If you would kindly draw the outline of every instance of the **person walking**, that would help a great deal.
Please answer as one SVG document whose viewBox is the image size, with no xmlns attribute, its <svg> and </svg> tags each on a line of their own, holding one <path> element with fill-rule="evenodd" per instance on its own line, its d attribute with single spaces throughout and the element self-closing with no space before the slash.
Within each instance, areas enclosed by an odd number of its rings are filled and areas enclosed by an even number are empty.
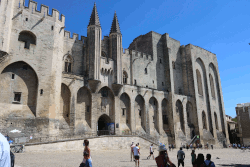
<svg viewBox="0 0 250 167">
<path fill-rule="evenodd" d="M 139 167 L 139 163 L 140 155 L 139 157 L 140 153 L 140 152 L 139 148 L 137 143 L 135 147 L 133 147 L 134 156 L 135 160 L 135 165 L 136 167 L 138 163 L 138 167 Z"/>
<path fill-rule="evenodd" d="M 130 148 L 130 153 L 131 161 L 134 161 L 134 156 L 133 149 L 135 146 L 133 141 L 132 144 L 130 146 L 131 150 Z"/>
<path fill-rule="evenodd" d="M 206 156 L 206 160 L 204 162 L 206 166 L 207 167 L 215 167 L 214 161 L 213 163 L 211 160 L 211 154 L 207 154 Z"/>
<path fill-rule="evenodd" d="M 1 154 L 0 159 L 0 167 L 10 167 L 11 165 L 10 151 L 10 147 L 9 143 L 5 137 L 6 136 L 3 136 L 0 132 L 0 156 Z"/>
<path fill-rule="evenodd" d="M 164 145 L 160 145 L 162 146 L 159 146 L 158 150 L 159 152 L 159 156 L 155 158 L 155 159 L 157 166 L 158 167 L 165 167 L 169 164 L 171 165 L 169 166 L 174 166 L 172 162 L 170 160 L 168 155 L 167 150 Z"/>
<path fill-rule="evenodd" d="M 153 152 L 154 152 L 153 148 L 153 144 L 151 144 L 150 149 L 150 154 L 147 158 L 147 159 L 151 159 L 150 158 L 152 155 L 154 160 L 154 156 Z"/>
<path fill-rule="evenodd" d="M 196 157 L 195 150 L 192 150 L 191 157 L 191 162 L 193 166 L 196 160 Z"/>
<path fill-rule="evenodd" d="M 89 140 L 84 140 L 84 144 L 83 142 L 84 148 L 84 152 L 87 152 L 88 154 L 88 155 L 87 159 L 92 162 L 90 150 L 89 145 Z M 86 160 L 84 157 L 83 162 L 85 164 L 86 164 Z"/>
<path fill-rule="evenodd" d="M 181 163 L 183 167 L 184 167 L 184 164 L 185 154 L 182 150 L 182 147 L 179 148 L 181 149 L 177 152 L 178 166 L 179 167 L 180 165 Z"/>
<path fill-rule="evenodd" d="M 213 144 L 211 144 L 211 148 L 213 151 Z"/>
</svg>

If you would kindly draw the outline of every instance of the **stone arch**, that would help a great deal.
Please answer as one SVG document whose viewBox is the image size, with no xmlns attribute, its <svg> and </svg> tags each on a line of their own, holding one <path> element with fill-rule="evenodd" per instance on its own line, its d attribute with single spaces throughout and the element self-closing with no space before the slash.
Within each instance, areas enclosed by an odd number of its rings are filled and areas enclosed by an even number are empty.
<svg viewBox="0 0 250 167">
<path fill-rule="evenodd" d="M 184 119 L 183 106 L 181 101 L 179 100 L 177 100 L 176 103 L 176 110 L 177 114 L 179 117 L 178 122 L 180 122 L 180 126 L 183 133 L 185 134 L 185 124 Z"/>
<path fill-rule="evenodd" d="M 131 115 L 130 102 L 130 98 L 127 93 L 123 93 L 120 97 L 121 114 L 121 116 L 120 123 L 124 125 L 127 125 L 127 127 L 121 127 L 122 131 L 124 128 L 126 131 L 126 129 L 130 130 L 131 128 Z"/>
<path fill-rule="evenodd" d="M 215 97 L 215 93 L 214 82 L 213 78 L 211 74 L 209 74 L 210 85 L 211 89 L 211 94 L 214 99 Z"/>
<path fill-rule="evenodd" d="M 18 41 L 20 41 L 24 42 L 24 48 L 28 49 L 30 48 L 30 44 L 36 45 L 36 40 L 37 40 L 36 36 L 33 32 L 24 30 L 25 31 L 21 31 L 19 34 Z"/>
<path fill-rule="evenodd" d="M 22 113 L 25 115 L 28 115 L 37 116 L 36 110 L 37 104 L 38 85 L 39 83 L 37 75 L 35 71 L 30 65 L 23 61 L 19 61 L 10 64 L 4 68 L 0 75 L 0 93 L 1 97 L 0 99 L 0 103 L 7 104 L 22 104 L 19 115 Z M 20 111 L 18 110 L 14 109 L 16 110 L 14 111 Z"/>
<path fill-rule="evenodd" d="M 172 114 L 168 100 L 165 97 L 162 101 L 162 113 L 163 125 L 163 129 L 168 136 L 172 136 L 171 135 L 174 131 L 173 124 L 172 120 L 173 122 L 173 114 Z"/>
<path fill-rule="evenodd" d="M 146 132 L 146 117 L 145 106 L 145 102 L 144 98 L 140 95 L 137 95 L 135 99 L 135 103 L 134 108 L 136 120 L 136 129 L 143 132 Z"/>
<path fill-rule="evenodd" d="M 219 112 L 221 127 L 224 134 L 226 134 L 225 125 L 224 115 L 222 107 L 222 99 L 221 95 L 220 91 L 221 92 L 219 80 L 218 73 L 216 68 L 212 62 L 211 64 L 210 62 L 209 67 L 212 71 L 214 75 L 216 88 L 215 91 L 217 95 L 217 99 L 219 107 Z"/>
<path fill-rule="evenodd" d="M 63 118 L 68 125 L 70 125 L 70 107 L 71 97 L 71 93 L 69 87 L 63 83 L 61 85 L 61 93 L 60 108 L 60 117 Z"/>
<path fill-rule="evenodd" d="M 112 123 L 112 119 L 106 114 L 103 114 L 98 118 L 97 123 L 97 129 L 98 133 L 97 131 L 98 136 L 103 135 L 108 135 L 110 134 L 109 130 L 111 129 L 109 129 L 107 124 L 110 123 Z"/>
<path fill-rule="evenodd" d="M 101 97 L 100 109 L 101 111 L 99 112 L 107 114 L 111 119 L 112 122 L 115 122 L 115 118 L 114 103 L 114 97 L 115 97 L 113 92 L 109 87 L 105 86 L 101 88 L 98 92 L 99 93 Z"/>
<path fill-rule="evenodd" d="M 203 129 L 206 129 L 207 131 L 207 123 L 206 114 L 203 110 L 202 112 L 202 121 Z"/>
<path fill-rule="evenodd" d="M 207 76 L 206 69 L 204 63 L 201 58 L 197 58 L 196 61 L 196 66 L 197 64 L 199 68 L 200 68 L 202 72 L 201 73 L 201 77 L 203 81 L 204 94 L 203 99 L 204 99 L 203 102 L 204 107 L 207 107 L 202 109 L 203 111 L 204 109 L 207 113 L 206 112 L 208 119 L 208 125 L 207 130 L 214 136 L 212 121 L 212 116 L 210 107 L 210 103 L 208 84 L 207 79 L 208 81 Z"/>
<path fill-rule="evenodd" d="M 123 71 L 123 84 L 128 84 L 128 75 L 126 71 Z"/>
<path fill-rule="evenodd" d="M 91 122 L 92 106 L 92 99 L 90 90 L 86 87 L 82 87 L 78 90 L 77 95 L 77 103 L 76 118 L 85 120 L 88 126 L 91 128 Z"/>
<path fill-rule="evenodd" d="M 159 119 L 158 102 L 156 98 L 155 97 L 151 97 L 149 100 L 149 116 L 152 116 L 153 120 L 152 122 L 153 124 L 154 129 L 159 133 L 159 126 L 158 128 Z"/>
<path fill-rule="evenodd" d="M 192 138 L 199 133 L 199 131 L 198 118 L 197 113 L 194 108 L 191 102 L 189 100 L 186 105 L 187 118 L 187 122 L 190 129 L 190 134 L 191 138 Z"/>
<path fill-rule="evenodd" d="M 203 96 L 203 92 L 202 81 L 200 72 L 197 68 L 196 70 L 197 82 L 198 87 L 198 91 L 199 95 Z"/>
<path fill-rule="evenodd" d="M 64 72 L 69 73 L 71 73 L 73 70 L 73 60 L 72 56 L 68 54 L 68 56 L 67 54 L 64 58 Z"/>
<path fill-rule="evenodd" d="M 214 118 L 215 122 L 216 130 L 219 130 L 218 121 L 217 115 L 215 111 L 214 113 Z"/>
</svg>

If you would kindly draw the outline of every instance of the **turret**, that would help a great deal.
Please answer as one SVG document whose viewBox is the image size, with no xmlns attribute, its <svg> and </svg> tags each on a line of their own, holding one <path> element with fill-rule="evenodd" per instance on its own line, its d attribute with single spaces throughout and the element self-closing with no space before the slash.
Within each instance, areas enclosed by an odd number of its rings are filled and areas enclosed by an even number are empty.
<svg viewBox="0 0 250 167">
<path fill-rule="evenodd" d="M 119 23 L 117 17 L 116 12 L 115 12 L 109 36 L 110 46 L 109 44 L 110 50 L 109 54 L 110 53 L 111 54 L 110 56 L 114 61 L 114 83 L 118 84 L 122 84 L 122 64 L 121 60 L 122 52 L 122 35 L 120 30 Z"/>
<path fill-rule="evenodd" d="M 87 63 L 88 61 L 88 67 L 89 79 L 98 80 L 99 80 L 100 72 L 100 65 L 101 47 L 101 42 L 102 32 L 98 14 L 96 7 L 96 4 L 94 4 L 93 10 L 91 15 L 88 27 L 87 34 L 88 39 L 87 44 L 88 49 L 87 50 L 88 58 Z"/>
</svg>

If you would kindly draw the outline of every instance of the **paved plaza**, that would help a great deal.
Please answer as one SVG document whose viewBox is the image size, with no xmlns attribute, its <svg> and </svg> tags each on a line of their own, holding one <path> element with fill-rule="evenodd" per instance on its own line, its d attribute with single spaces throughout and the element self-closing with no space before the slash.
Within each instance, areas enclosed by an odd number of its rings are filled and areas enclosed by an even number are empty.
<svg viewBox="0 0 250 167">
<path fill-rule="evenodd" d="M 16 163 L 15 167 L 78 167 L 82 159 L 82 151 L 74 152 L 65 151 L 63 152 L 47 152 L 19 153 L 15 154 L 16 158 Z M 215 149 L 213 150 L 196 150 L 196 154 L 201 153 L 205 154 L 210 153 L 212 154 L 212 161 L 214 161 L 217 167 L 227 167 L 231 166 L 240 167 L 250 167 L 250 150 L 243 151 L 238 149 Z M 91 151 L 93 162 L 93 167 L 133 167 L 136 165 L 130 161 L 130 150 L 109 150 L 105 151 L 102 150 L 98 151 Z M 141 150 L 141 154 L 140 165 L 142 167 L 156 167 L 155 161 L 151 159 L 147 161 L 147 157 L 150 151 L 146 150 Z M 191 167 L 191 150 L 184 149 L 186 156 L 185 163 L 185 167 Z M 177 149 L 169 152 L 170 160 L 177 165 L 177 161 L 176 156 L 178 150 Z M 156 150 L 154 153 L 156 156 L 158 153 Z"/>
</svg>

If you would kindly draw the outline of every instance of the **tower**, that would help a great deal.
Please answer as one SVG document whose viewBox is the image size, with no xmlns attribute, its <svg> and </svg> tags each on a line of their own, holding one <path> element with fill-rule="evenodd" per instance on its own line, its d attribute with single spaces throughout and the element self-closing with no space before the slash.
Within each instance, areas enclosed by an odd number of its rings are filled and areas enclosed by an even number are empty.
<svg viewBox="0 0 250 167">
<path fill-rule="evenodd" d="M 87 53 L 88 51 L 88 63 L 89 75 L 89 79 L 95 80 L 99 80 L 100 76 L 100 65 L 101 47 L 101 42 L 102 32 L 100 23 L 99 18 L 96 7 L 96 4 L 94 4 L 93 10 L 91 15 L 88 27 L 87 34 L 88 39 L 87 43 L 88 48 Z"/>
<path fill-rule="evenodd" d="M 119 84 L 123 83 L 122 82 L 122 64 L 121 60 L 122 50 L 122 35 L 120 30 L 119 23 L 117 17 L 116 12 L 115 12 L 109 36 L 110 45 L 109 43 L 110 51 L 108 52 L 112 55 L 109 56 L 114 60 L 114 83 Z"/>
</svg>

